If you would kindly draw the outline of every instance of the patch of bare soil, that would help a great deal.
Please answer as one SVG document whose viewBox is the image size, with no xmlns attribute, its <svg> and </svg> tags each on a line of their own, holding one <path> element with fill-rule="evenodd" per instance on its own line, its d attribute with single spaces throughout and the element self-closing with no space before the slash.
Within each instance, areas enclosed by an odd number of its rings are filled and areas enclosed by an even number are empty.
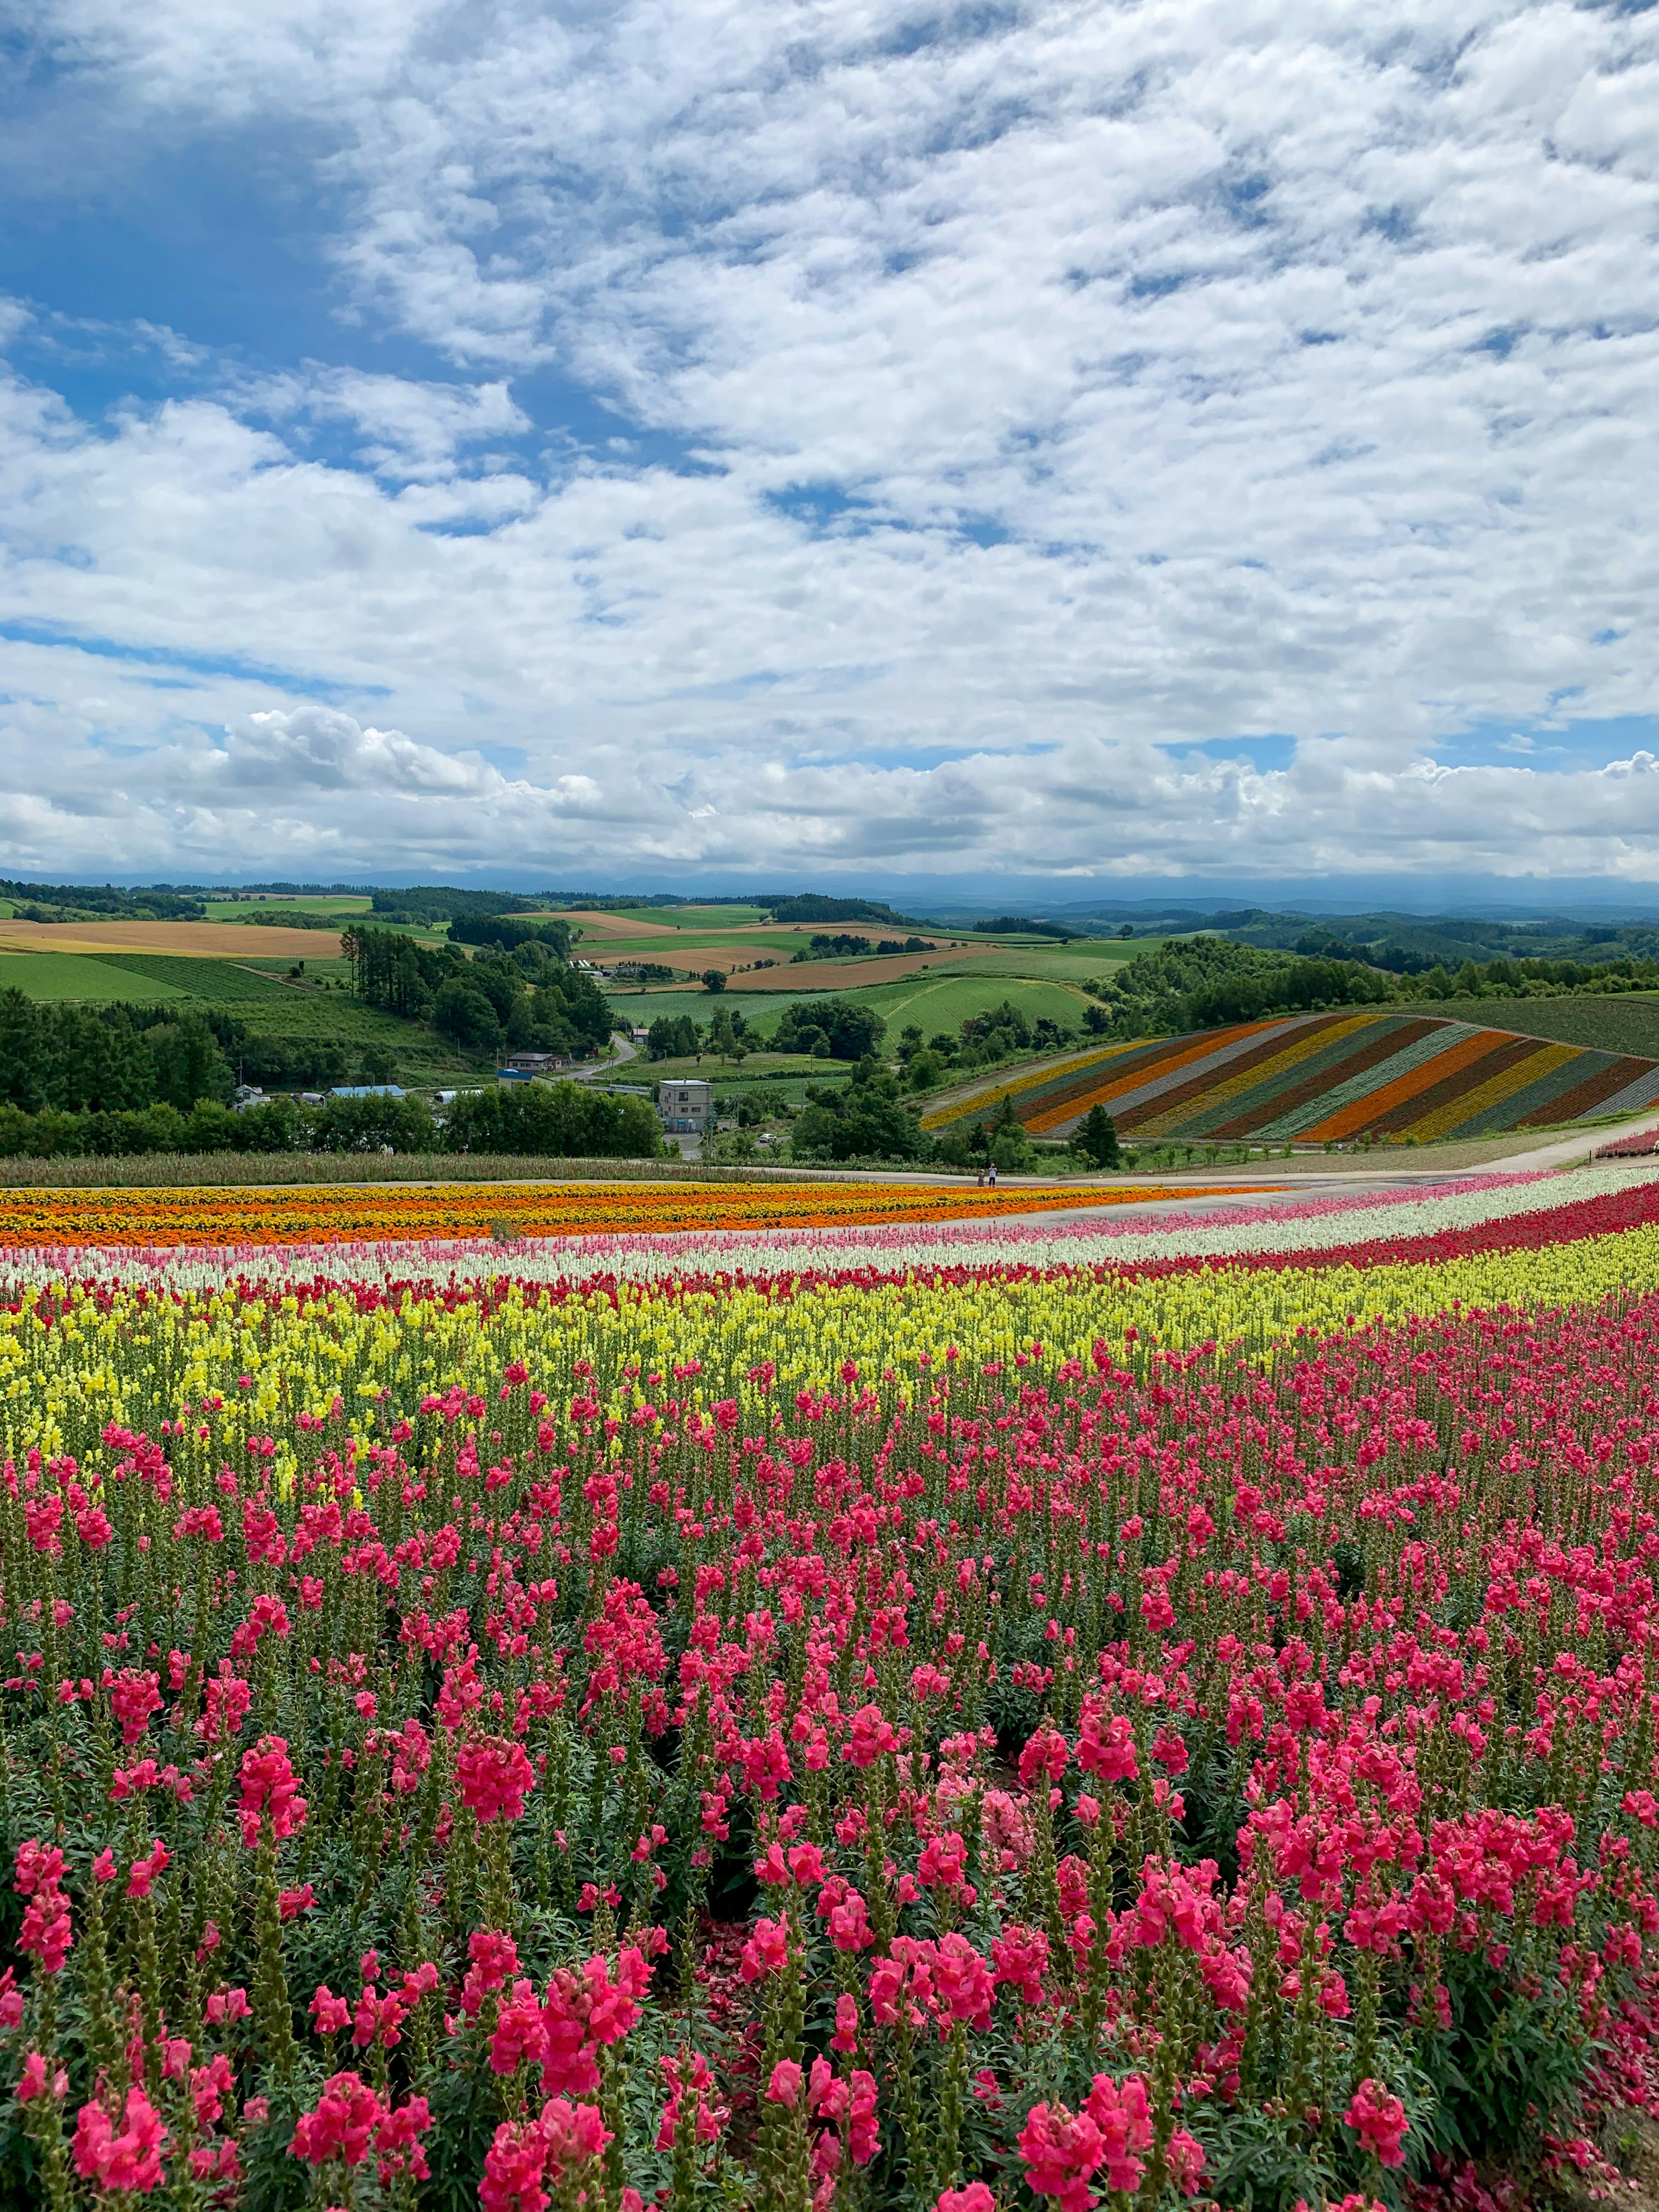
<svg viewBox="0 0 1659 2212">
<path fill-rule="evenodd" d="M 1659 2212 L 1659 2124 L 1638 2108 L 1621 2107 L 1608 2114 L 1599 2132 L 1596 2146 L 1606 2165 L 1584 2174 L 1571 2170 L 1556 2177 L 1553 2191 L 1537 2198 L 1537 2212 L 1591 2212 L 1591 2207 L 1615 2207 L 1619 2212 Z"/>
</svg>

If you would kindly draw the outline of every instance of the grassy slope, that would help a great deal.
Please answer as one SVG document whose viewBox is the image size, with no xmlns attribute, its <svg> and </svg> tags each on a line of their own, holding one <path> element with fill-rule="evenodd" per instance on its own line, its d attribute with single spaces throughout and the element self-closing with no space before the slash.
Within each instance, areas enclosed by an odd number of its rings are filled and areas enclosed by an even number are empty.
<svg viewBox="0 0 1659 2212">
<path fill-rule="evenodd" d="M 620 1026 L 625 1029 L 635 1024 L 647 1026 L 659 1015 L 688 1015 L 701 1026 L 706 1027 L 717 1006 L 726 1004 L 749 1024 L 769 1027 L 775 1015 L 798 994 L 791 993 L 748 992 L 720 995 L 708 994 L 699 987 L 677 989 L 653 988 L 641 994 L 624 986 L 607 985 L 605 991 Z"/>
<path fill-rule="evenodd" d="M 671 934 L 650 933 L 634 937 L 593 932 L 577 939 L 577 949 L 581 957 L 690 957 L 699 948 L 738 946 L 754 949 L 757 954 L 783 952 L 786 957 L 807 941 L 803 933 L 784 928 L 750 930 L 730 927 L 703 927 L 677 929 Z"/>
<path fill-rule="evenodd" d="M 1634 995 L 1549 999 L 1462 999 L 1403 1006 L 1396 1010 L 1410 1015 L 1443 1017 L 1564 1043 L 1659 1060 L 1659 996 Z"/>
<path fill-rule="evenodd" d="M 806 1054 L 761 1051 L 747 1054 L 740 1064 L 705 1052 L 701 1060 L 687 1056 L 653 1062 L 641 1054 L 617 1068 L 616 1080 L 652 1082 L 684 1078 L 712 1079 L 719 1083 L 765 1081 L 781 1076 L 799 1076 L 812 1079 L 828 1079 L 848 1073 L 851 1063 L 817 1060 Z"/>
<path fill-rule="evenodd" d="M 1048 950 L 1034 946 L 997 952 L 975 963 L 977 971 L 1079 982 L 1113 971 L 1147 948 L 1152 939 L 1127 944 L 1111 940 L 1089 940 Z"/>
<path fill-rule="evenodd" d="M 738 1097 L 758 1090 L 769 1097 L 780 1093 L 793 1106 L 804 1104 L 807 1088 L 843 1085 L 851 1078 L 850 1062 L 814 1060 L 805 1055 L 758 1053 L 747 1056 L 740 1065 L 705 1054 L 701 1063 L 689 1058 L 649 1063 L 641 1057 L 617 1069 L 615 1080 L 647 1085 L 687 1077 L 712 1081 L 717 1100 Z"/>
<path fill-rule="evenodd" d="M 441 1042 L 429 1030 L 356 1003 L 343 991 L 308 990 L 291 986 L 228 962 L 173 956 L 111 955 L 102 965 L 127 971 L 137 980 L 150 974 L 181 984 L 190 998 L 236 1016 L 255 1035 L 325 1040 L 349 1048 L 377 1044 L 391 1053 L 403 1070 L 431 1079 L 461 1065 L 453 1049 Z"/>
<path fill-rule="evenodd" d="M 349 986 L 352 972 L 351 963 L 343 957 L 306 958 L 303 963 L 305 981 L 309 984 L 325 980 Z M 288 958 L 257 956 L 238 960 L 235 964 L 240 969 L 251 969 L 258 974 L 277 979 L 287 979 L 295 963 Z"/>
<path fill-rule="evenodd" d="M 970 974 L 941 975 L 933 971 L 896 983 L 844 989 L 836 996 L 874 1009 L 887 1021 L 890 1042 L 896 1042 L 900 1030 L 914 1022 L 928 1036 L 943 1030 L 954 1033 L 966 1018 L 990 1011 L 1008 999 L 1032 1021 L 1045 1017 L 1068 1026 L 1078 1026 L 1088 1001 L 1081 991 L 1061 983 L 1020 979 L 1004 974 L 979 972 L 977 969 Z"/>
<path fill-rule="evenodd" d="M 172 985 L 183 993 L 221 1005 L 243 1006 L 273 1005 L 301 996 L 270 974 L 251 973 L 233 960 L 166 954 L 110 954 L 100 964 L 136 977 Z"/>
<path fill-rule="evenodd" d="M 176 981 L 126 972 L 114 963 L 87 955 L 47 952 L 0 954 L 0 989 L 15 988 L 34 1000 L 94 1003 L 165 1001 L 187 996 Z M 160 963 L 164 969 L 181 963 L 167 961 Z"/>
<path fill-rule="evenodd" d="M 620 905 L 608 910 L 620 916 L 637 916 L 641 921 L 693 928 L 718 928 L 763 921 L 765 910 L 757 906 L 649 908 Z M 580 909 L 560 910 L 561 918 L 579 925 L 582 918 Z"/>
<path fill-rule="evenodd" d="M 888 1044 L 896 1045 L 900 1030 L 915 1021 L 930 1036 L 941 1030 L 955 1032 L 963 1020 L 1011 1000 L 1032 1020 L 1046 1017 L 1076 1029 L 1090 1001 L 1077 986 L 985 970 L 977 962 L 969 972 L 940 974 L 937 969 L 900 981 L 830 990 L 810 981 L 815 963 L 785 970 L 794 988 L 714 995 L 701 990 L 651 990 L 642 994 L 612 986 L 606 991 L 620 1023 L 649 1024 L 659 1014 L 686 1014 L 705 1027 L 717 1006 L 726 1003 L 751 1026 L 769 1031 L 783 1007 L 805 996 L 829 996 L 872 1008 L 888 1023 Z"/>
</svg>

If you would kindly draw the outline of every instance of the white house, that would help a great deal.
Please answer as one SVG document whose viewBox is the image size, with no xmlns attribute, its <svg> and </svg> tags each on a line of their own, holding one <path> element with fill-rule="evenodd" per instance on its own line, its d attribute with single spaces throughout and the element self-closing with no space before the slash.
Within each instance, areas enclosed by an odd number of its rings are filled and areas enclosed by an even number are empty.
<svg viewBox="0 0 1659 2212">
<path fill-rule="evenodd" d="M 659 1083 L 657 1099 L 659 1118 L 665 1133 L 702 1134 L 713 1129 L 714 1117 L 711 1084 L 705 1079 L 686 1079 Z"/>
</svg>

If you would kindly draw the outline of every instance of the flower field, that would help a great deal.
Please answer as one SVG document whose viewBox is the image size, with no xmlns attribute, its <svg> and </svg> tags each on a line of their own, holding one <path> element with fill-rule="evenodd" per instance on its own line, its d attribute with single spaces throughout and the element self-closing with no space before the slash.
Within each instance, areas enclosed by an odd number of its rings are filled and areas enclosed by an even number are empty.
<svg viewBox="0 0 1659 2212">
<path fill-rule="evenodd" d="M 7 1230 L 0 1555 L 9 1673 L 0 1678 L 0 1825 L 10 1884 L 0 1974 L 0 2204 L 26 2206 L 639 2212 L 653 2203 L 786 2212 L 1138 2212 L 1208 2203 L 1257 2212 L 1515 2212 L 1574 2168 L 1607 2181 L 1595 2142 L 1620 2108 L 1659 2109 L 1656 1571 L 1659 1537 L 1659 1167 L 1649 1164 L 1211 1211 L 1164 1220 L 737 1219 L 719 1212 L 677 1229 L 546 1233 L 510 1250 L 398 1225 L 325 1246 L 244 1232 L 231 1249 L 52 1249 Z"/>
<path fill-rule="evenodd" d="M 1659 1151 L 1659 1127 L 1643 1131 L 1601 1148 L 1595 1157 L 1601 1158 L 1637 1158 L 1650 1156 Z"/>
<path fill-rule="evenodd" d="M 817 1230 L 863 1222 L 942 1222 L 1012 1213 L 1112 1206 L 1154 1196 L 1205 1195 L 1208 1193 L 1060 1186 L 994 1190 L 951 1186 L 825 1181 L 708 1186 L 635 1182 L 289 1188 L 0 1192 L 0 1249 L 32 1248 L 302 1245 L 477 1236 L 501 1222 L 518 1236 L 572 1237 L 602 1229 L 655 1235 L 699 1228 Z"/>
<path fill-rule="evenodd" d="M 1659 1101 L 1659 1063 L 1638 1057 L 1555 1043 L 1444 1019 L 1348 1012 L 1270 1019 L 1152 1042 L 1102 1048 L 936 1109 L 922 1118 L 929 1130 L 984 1118 L 1008 1096 L 1022 1124 L 1035 1135 L 1066 1135 L 1094 1104 L 1106 1105 L 1121 1130 L 1144 1140 L 1342 1140 L 1363 1134 L 1433 1142 L 1644 1109 Z"/>
</svg>

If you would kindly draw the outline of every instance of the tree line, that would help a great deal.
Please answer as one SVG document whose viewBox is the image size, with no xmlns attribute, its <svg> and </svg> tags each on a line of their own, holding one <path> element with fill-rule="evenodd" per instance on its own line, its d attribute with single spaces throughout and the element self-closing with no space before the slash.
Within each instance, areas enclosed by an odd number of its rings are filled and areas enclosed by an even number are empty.
<svg viewBox="0 0 1659 2212">
<path fill-rule="evenodd" d="M 868 1008 L 836 999 L 814 999 L 792 1003 L 781 1012 L 770 1036 L 763 1036 L 739 1011 L 722 1003 L 704 1029 L 689 1013 L 659 1014 L 647 1030 L 644 1054 L 651 1060 L 698 1057 L 705 1051 L 726 1058 L 759 1050 L 805 1054 L 822 1059 L 856 1061 L 878 1052 L 887 1030 L 884 1018 Z"/>
<path fill-rule="evenodd" d="M 339 1153 L 382 1152 L 569 1158 L 655 1158 L 663 1150 L 657 1114 L 648 1099 L 611 1096 L 575 1084 L 538 1085 L 461 1094 L 440 1116 L 419 1098 L 385 1097 L 331 1098 L 314 1107 L 277 1097 L 237 1112 L 213 1097 L 199 1097 L 185 1113 L 167 1102 L 140 1109 L 27 1111 L 11 1103 L 0 1104 L 0 1157 L 58 1158 L 123 1157 L 154 1152 Z"/>
<path fill-rule="evenodd" d="M 1466 960 L 1455 973 L 1438 964 L 1415 974 L 1394 973 L 1355 958 L 1274 951 L 1203 935 L 1167 942 L 1129 962 L 1095 986 L 1115 1035 L 1153 1035 L 1230 1024 L 1277 1014 L 1351 1006 L 1381 1006 L 1483 998 L 1550 998 L 1585 994 L 1597 995 L 1651 988 L 1659 983 L 1659 962 L 1633 954 L 1593 964 L 1570 959 L 1499 957 L 1486 963 Z"/>
<path fill-rule="evenodd" d="M 933 940 L 913 934 L 903 939 L 885 938 L 874 941 L 864 934 L 814 933 L 805 946 L 799 948 L 791 954 L 791 964 L 819 960 L 835 960 L 866 955 L 895 955 L 939 949 Z"/>
<path fill-rule="evenodd" d="M 543 902 L 539 896 L 442 886 L 424 885 L 375 889 L 371 895 L 371 912 L 384 918 L 431 926 L 465 917 L 511 915 L 532 910 Z"/>
<path fill-rule="evenodd" d="M 207 910 L 200 897 L 163 887 L 141 888 L 40 884 L 0 879 L 0 896 L 24 919 L 64 921 L 98 919 L 202 920 Z"/>
</svg>

